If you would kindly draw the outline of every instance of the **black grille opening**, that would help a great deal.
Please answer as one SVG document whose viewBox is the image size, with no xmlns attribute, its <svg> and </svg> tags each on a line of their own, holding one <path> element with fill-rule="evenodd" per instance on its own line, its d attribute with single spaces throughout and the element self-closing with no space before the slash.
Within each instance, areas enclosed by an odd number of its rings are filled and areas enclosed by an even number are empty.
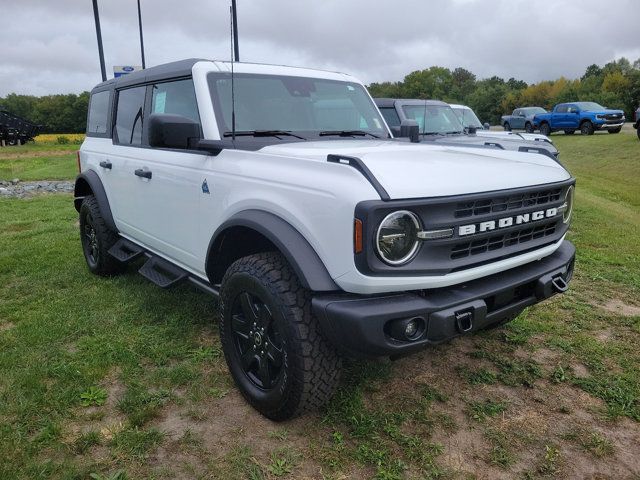
<svg viewBox="0 0 640 480">
<path fill-rule="evenodd" d="M 561 198 L 562 188 L 556 188 L 521 194 L 517 195 L 497 197 L 490 199 L 483 199 L 474 201 L 458 203 L 454 214 L 455 218 L 463 218 L 502 212 L 517 209 L 543 205 L 559 201 Z"/>
<path fill-rule="evenodd" d="M 487 313 L 491 313 L 495 311 L 531 297 L 535 295 L 535 287 L 536 281 L 533 281 L 519 286 L 515 288 L 504 291 L 499 294 L 484 299 L 487 306 Z"/>
<path fill-rule="evenodd" d="M 457 244 L 452 247 L 450 257 L 453 260 L 481 254 L 491 251 L 498 250 L 502 248 L 522 244 L 533 240 L 551 236 L 556 232 L 557 221 L 553 221 L 535 226 L 531 226 L 507 233 L 467 242 Z"/>
</svg>

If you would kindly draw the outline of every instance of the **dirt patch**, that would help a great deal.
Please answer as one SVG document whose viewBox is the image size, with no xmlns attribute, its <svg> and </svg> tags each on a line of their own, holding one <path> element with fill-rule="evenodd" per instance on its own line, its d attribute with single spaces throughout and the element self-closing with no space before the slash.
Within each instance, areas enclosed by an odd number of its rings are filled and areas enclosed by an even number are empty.
<svg viewBox="0 0 640 480">
<path fill-rule="evenodd" d="M 75 153 L 75 152 L 79 147 L 75 149 L 65 150 L 46 150 L 40 151 L 18 152 L 0 152 L 0 161 L 5 160 L 9 160 L 25 158 L 55 157 L 66 156 Z"/>
<path fill-rule="evenodd" d="M 15 324 L 11 322 L 2 322 L 4 323 L 0 323 L 0 332 L 9 330 L 15 327 Z"/>
<path fill-rule="evenodd" d="M 603 305 L 599 305 L 599 307 L 608 312 L 624 316 L 640 316 L 640 306 L 633 305 L 626 303 L 621 300 L 617 299 L 613 299 Z"/>
<path fill-rule="evenodd" d="M 576 363 L 570 366 L 574 374 L 577 378 L 586 378 L 590 376 L 589 372 L 586 366 L 580 363 Z"/>
</svg>

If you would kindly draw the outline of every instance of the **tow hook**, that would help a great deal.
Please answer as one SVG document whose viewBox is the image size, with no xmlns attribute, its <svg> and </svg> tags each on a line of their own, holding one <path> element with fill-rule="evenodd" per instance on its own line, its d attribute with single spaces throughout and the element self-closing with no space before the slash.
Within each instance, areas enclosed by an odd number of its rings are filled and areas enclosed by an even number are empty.
<svg viewBox="0 0 640 480">
<path fill-rule="evenodd" d="M 562 293 L 566 291 L 568 288 L 568 284 L 562 276 L 558 276 L 554 278 L 553 278 L 551 283 L 555 289 L 558 293 Z"/>
<path fill-rule="evenodd" d="M 473 327 L 473 312 L 468 310 L 465 311 L 455 312 L 456 326 L 460 333 L 467 333 L 471 331 Z"/>
</svg>

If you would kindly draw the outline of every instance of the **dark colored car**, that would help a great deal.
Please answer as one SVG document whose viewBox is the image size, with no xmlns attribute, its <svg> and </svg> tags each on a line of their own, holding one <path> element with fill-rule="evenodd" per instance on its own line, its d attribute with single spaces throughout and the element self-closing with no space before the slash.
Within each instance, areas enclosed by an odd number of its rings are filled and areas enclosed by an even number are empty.
<svg viewBox="0 0 640 480">
<path fill-rule="evenodd" d="M 634 114 L 634 127 L 637 131 L 638 138 L 640 139 L 640 105 L 636 110 Z"/>
<path fill-rule="evenodd" d="M 511 115 L 505 115 L 501 117 L 501 124 L 506 132 L 515 129 L 524 129 L 528 133 L 534 133 L 534 124 L 533 119 L 535 115 L 547 113 L 547 110 L 541 107 L 525 107 L 521 108 L 518 108 L 513 111 Z"/>
</svg>

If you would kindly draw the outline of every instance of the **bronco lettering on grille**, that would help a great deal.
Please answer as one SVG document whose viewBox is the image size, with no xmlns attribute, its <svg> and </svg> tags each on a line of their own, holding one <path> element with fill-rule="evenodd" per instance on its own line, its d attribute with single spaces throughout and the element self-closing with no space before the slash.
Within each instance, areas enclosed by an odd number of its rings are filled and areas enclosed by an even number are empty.
<svg viewBox="0 0 640 480">
<path fill-rule="evenodd" d="M 520 214 L 513 217 L 507 217 L 483 222 L 476 224 L 463 225 L 458 227 L 458 235 L 461 236 L 471 235 L 476 233 L 480 233 L 527 223 L 553 217 L 558 214 L 558 208 L 549 208 L 551 209 L 542 210 L 530 213 Z"/>
</svg>

